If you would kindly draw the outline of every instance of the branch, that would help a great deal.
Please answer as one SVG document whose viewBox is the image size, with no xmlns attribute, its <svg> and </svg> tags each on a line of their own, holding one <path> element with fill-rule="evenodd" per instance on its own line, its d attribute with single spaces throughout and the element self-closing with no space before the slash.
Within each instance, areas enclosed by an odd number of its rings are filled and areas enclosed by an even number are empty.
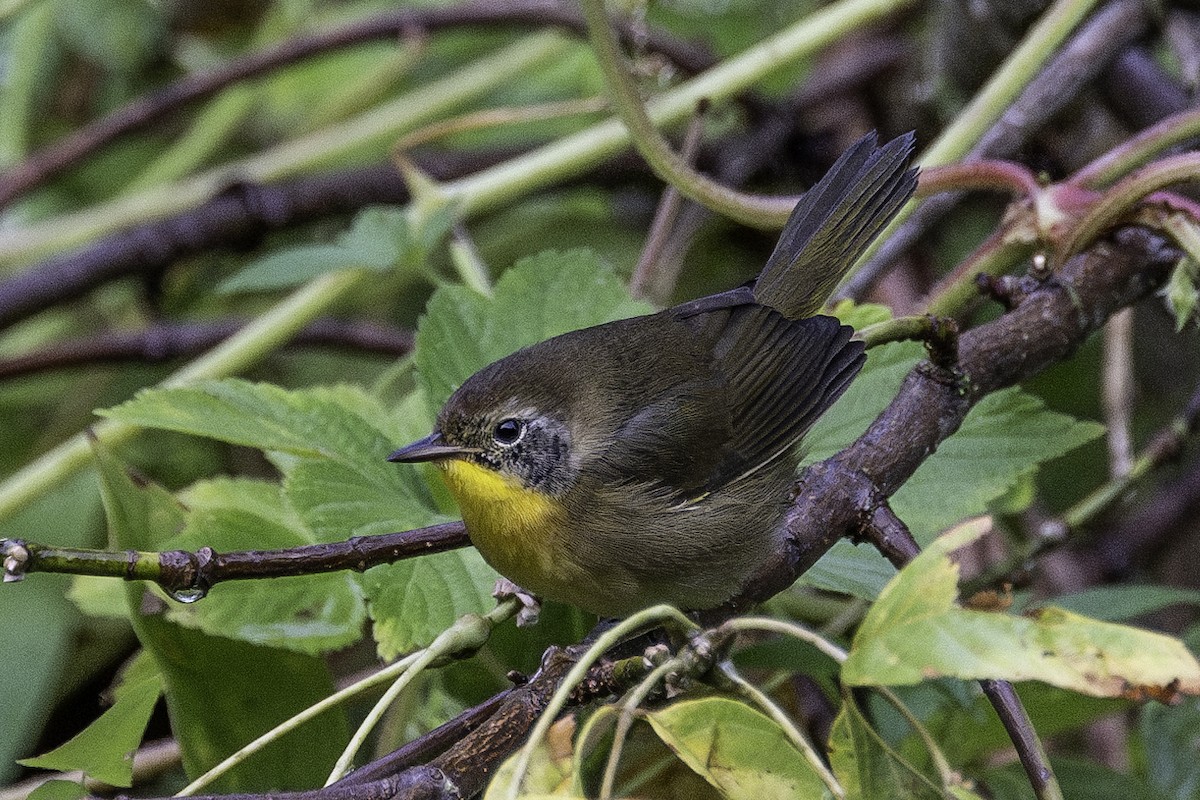
<svg viewBox="0 0 1200 800">
<path fill-rule="evenodd" d="M 464 26 L 511 26 L 530 27 L 555 26 L 580 34 L 585 29 L 582 17 L 574 8 L 556 0 L 506 0 L 502 2 L 477 2 L 445 7 L 395 10 L 333 30 L 292 39 L 263 51 L 246 55 L 214 69 L 188 76 L 141 97 L 30 156 L 0 175 L 0 209 L 116 139 L 234 84 L 324 53 L 363 43 Z M 709 53 L 662 32 L 618 23 L 620 36 L 664 56 L 690 75 L 711 67 L 715 62 Z"/>
<path fill-rule="evenodd" d="M 223 581 L 295 576 L 345 570 L 364 571 L 376 565 L 463 547 L 470 544 L 462 522 L 451 522 L 398 533 L 355 537 L 342 542 L 309 545 L 272 551 L 243 551 L 221 554 L 206 546 L 194 552 L 182 551 L 144 552 L 131 550 L 114 551 L 47 546 L 16 539 L 0 539 L 0 555 L 3 559 L 3 581 L 18 581 L 31 572 L 91 575 L 154 582 L 173 596 L 185 596 L 191 601 L 206 594 L 212 586 Z"/>
<path fill-rule="evenodd" d="M 227 319 L 211 321 L 155 324 L 143 330 L 104 332 L 56 343 L 21 356 L 0 360 L 0 380 L 57 369 L 131 360 L 154 363 L 197 354 L 213 347 L 246 325 L 246 320 Z M 353 349 L 398 357 L 410 352 L 413 345 L 413 332 L 370 322 L 324 318 L 314 321 L 297 333 L 291 342 L 291 346 L 325 346 Z"/>
<path fill-rule="evenodd" d="M 1029 137 L 1056 115 L 1115 60 L 1120 63 L 1118 53 L 1139 37 L 1147 24 L 1149 12 L 1142 0 L 1116 0 L 1099 9 L 982 136 L 965 157 L 965 161 L 984 158 L 1003 159 L 1019 151 Z M 923 203 L 904 224 L 897 228 L 839 290 L 834 300 L 863 296 L 878 277 L 926 232 L 955 207 L 964 195 L 954 193 L 939 196 Z"/>
<path fill-rule="evenodd" d="M 1164 281 L 1179 254 L 1158 237 L 1138 228 L 1120 230 L 1114 239 L 1073 258 L 1044 283 L 1032 285 L 1012 312 L 959 336 L 957 369 L 952 371 L 924 362 L 909 372 L 896 397 L 858 440 L 832 458 L 809 466 L 799 476 L 785 527 L 790 546 L 752 580 L 730 607 L 734 609 L 765 600 L 790 585 L 844 535 L 856 539 L 864 524 L 946 438 L 956 431 L 971 408 L 986 394 L 1019 382 L 1070 356 L 1114 312 L 1151 292 Z"/>
<path fill-rule="evenodd" d="M 266 233 L 325 218 L 346 214 L 372 204 L 399 204 L 409 201 L 408 189 L 392 165 L 382 164 L 371 167 L 331 172 L 268 185 L 240 183 L 195 209 L 112 234 L 76 252 L 60 255 L 0 282 L 0 329 L 65 300 L 76 298 L 106 282 L 132 274 L 155 275 L 176 260 L 192 254 L 252 246 Z M 437 179 L 457 178 L 502 161 L 512 153 L 497 152 L 484 154 L 444 154 L 417 158 L 420 169 Z"/>
</svg>

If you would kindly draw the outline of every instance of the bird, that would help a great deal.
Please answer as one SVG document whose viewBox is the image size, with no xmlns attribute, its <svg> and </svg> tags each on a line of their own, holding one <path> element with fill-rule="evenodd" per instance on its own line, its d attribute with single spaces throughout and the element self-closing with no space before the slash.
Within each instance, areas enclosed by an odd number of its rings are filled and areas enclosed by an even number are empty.
<svg viewBox="0 0 1200 800">
<path fill-rule="evenodd" d="M 573 331 L 524 348 L 485 367 L 464 381 L 442 406 L 431 435 L 398 449 L 387 458 L 396 463 L 433 462 L 460 508 L 467 535 L 482 557 L 501 575 L 535 596 L 563 602 L 603 617 L 623 617 L 660 602 L 695 611 L 715 608 L 746 590 L 756 571 L 784 545 L 782 527 L 805 433 L 848 387 L 865 362 L 864 346 L 838 319 L 818 313 L 833 288 L 915 191 L 917 172 L 909 163 L 915 138 L 909 133 L 880 146 L 873 131 L 845 151 L 825 175 L 798 200 L 765 267 L 752 283 L 649 314 Z"/>
</svg>

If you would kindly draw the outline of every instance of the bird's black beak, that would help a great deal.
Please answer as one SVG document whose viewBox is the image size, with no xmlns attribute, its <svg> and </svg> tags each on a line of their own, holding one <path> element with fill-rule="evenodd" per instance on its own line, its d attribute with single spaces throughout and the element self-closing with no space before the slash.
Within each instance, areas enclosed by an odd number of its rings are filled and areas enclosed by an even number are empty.
<svg viewBox="0 0 1200 800">
<path fill-rule="evenodd" d="M 411 463 L 433 461 L 460 456 L 472 453 L 479 452 L 475 449 L 449 445 L 445 443 L 440 433 L 435 431 L 431 435 L 400 448 L 390 454 L 387 458 L 388 462 L 401 463 Z"/>
</svg>

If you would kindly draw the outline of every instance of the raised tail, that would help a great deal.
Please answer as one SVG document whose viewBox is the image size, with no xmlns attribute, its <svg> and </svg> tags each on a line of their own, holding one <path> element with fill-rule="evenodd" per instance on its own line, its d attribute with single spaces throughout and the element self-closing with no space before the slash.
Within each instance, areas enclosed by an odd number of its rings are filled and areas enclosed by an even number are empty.
<svg viewBox="0 0 1200 800">
<path fill-rule="evenodd" d="M 915 191 L 918 169 L 908 167 L 914 144 L 913 133 L 903 135 L 877 148 L 877 135 L 873 130 L 844 152 L 826 174 L 798 201 L 774 250 L 753 288 L 755 300 L 794 320 L 817 314 L 841 279 Z"/>
</svg>

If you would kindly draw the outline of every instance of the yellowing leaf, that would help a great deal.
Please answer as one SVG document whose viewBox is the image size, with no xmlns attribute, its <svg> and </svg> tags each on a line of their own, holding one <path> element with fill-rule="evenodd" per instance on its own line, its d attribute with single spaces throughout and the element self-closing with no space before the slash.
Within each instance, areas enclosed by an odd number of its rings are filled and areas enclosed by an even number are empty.
<svg viewBox="0 0 1200 800">
<path fill-rule="evenodd" d="M 1169 699 L 1179 693 L 1200 694 L 1200 664 L 1180 641 L 1161 634 L 1083 617 L 1060 609 L 1046 608 L 1030 618 L 965 609 L 956 604 L 958 568 L 948 557 L 951 552 L 981 537 L 989 525 L 976 519 L 939 538 L 888 584 L 857 631 L 848 660 L 843 664 L 842 679 L 850 685 L 905 685 L 936 677 L 1037 680 L 1093 696 Z"/>
<path fill-rule="evenodd" d="M 572 760 L 570 751 L 565 753 L 544 740 L 535 747 L 517 796 L 523 800 L 534 800 L 538 798 L 576 798 L 584 800 L 585 796 L 574 789 Z M 519 751 L 508 758 L 497 771 L 484 794 L 484 800 L 503 800 L 509 797 L 515 774 L 515 768 L 520 755 Z"/>
<path fill-rule="evenodd" d="M 711 697 L 672 704 L 667 708 L 645 715 L 657 734 L 688 766 L 731 800 L 759 800 L 776 797 L 797 798 L 823 798 L 826 793 L 826 786 L 802 754 L 792 745 L 784 731 L 768 717 L 740 702 L 720 697 Z"/>
</svg>

